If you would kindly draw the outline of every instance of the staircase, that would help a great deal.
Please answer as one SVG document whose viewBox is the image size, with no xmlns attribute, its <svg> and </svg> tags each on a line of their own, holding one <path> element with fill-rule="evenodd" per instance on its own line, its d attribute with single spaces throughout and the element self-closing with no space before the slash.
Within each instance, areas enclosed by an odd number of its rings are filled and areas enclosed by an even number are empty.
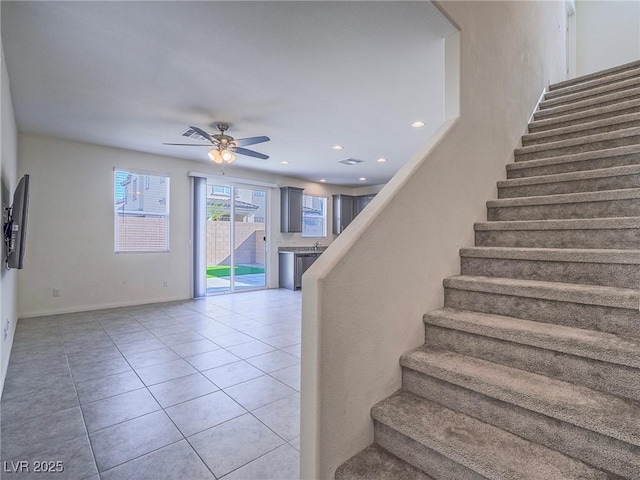
<svg viewBox="0 0 640 480">
<path fill-rule="evenodd" d="M 445 279 L 445 308 L 424 315 L 426 344 L 402 356 L 403 389 L 372 407 L 376 442 L 337 468 L 337 480 L 365 479 L 414 480 L 536 479 L 543 480 L 640 479 L 640 62 L 636 62 L 550 86 L 515 154 L 515 163 L 507 166 L 507 180 L 498 182 L 499 199 L 487 202 L 488 222 L 475 224 L 475 247 L 461 249 L 461 275 Z"/>
</svg>

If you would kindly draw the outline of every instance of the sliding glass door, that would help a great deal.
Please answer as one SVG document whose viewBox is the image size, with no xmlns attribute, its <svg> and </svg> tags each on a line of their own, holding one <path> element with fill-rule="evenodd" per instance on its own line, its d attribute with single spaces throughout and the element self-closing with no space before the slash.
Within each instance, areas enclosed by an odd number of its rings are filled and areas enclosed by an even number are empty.
<svg viewBox="0 0 640 480">
<path fill-rule="evenodd" d="M 266 288 L 266 232 L 267 210 L 267 192 L 265 188 L 207 183 L 206 194 L 207 215 L 206 226 L 206 256 L 207 294 L 215 294 L 262 288 Z"/>
</svg>

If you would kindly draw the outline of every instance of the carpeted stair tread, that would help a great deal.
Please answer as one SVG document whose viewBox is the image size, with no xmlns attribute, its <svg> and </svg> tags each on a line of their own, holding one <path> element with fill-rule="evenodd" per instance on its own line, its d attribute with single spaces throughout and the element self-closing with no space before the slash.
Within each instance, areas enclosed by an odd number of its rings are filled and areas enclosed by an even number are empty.
<svg viewBox="0 0 640 480">
<path fill-rule="evenodd" d="M 529 133 L 522 136 L 522 142 L 525 143 L 539 140 L 543 140 L 547 138 L 552 137 L 576 133 L 596 130 L 599 128 L 603 128 L 617 125 L 621 125 L 640 120 L 640 113 L 633 113 L 589 122 L 546 130 L 534 133 Z"/>
<path fill-rule="evenodd" d="M 638 204 L 640 207 L 640 188 L 631 188 L 627 189 L 610 190 L 590 192 L 583 192 L 548 195 L 499 199 L 487 201 L 487 208 L 499 208 L 523 206 L 536 205 L 566 204 L 575 203 L 595 202 L 638 199 Z"/>
<path fill-rule="evenodd" d="M 460 250 L 460 257 L 531 260 L 538 261 L 594 263 L 602 263 L 640 265 L 640 250 L 600 249 L 545 248 L 492 247 L 467 247 Z"/>
<path fill-rule="evenodd" d="M 478 222 L 474 224 L 475 231 L 489 231 L 502 230 L 506 231 L 519 230 L 588 230 L 611 229 L 636 229 L 640 228 L 640 217 L 615 217 L 611 218 L 564 219 L 542 220 L 504 221 Z"/>
<path fill-rule="evenodd" d="M 636 137 L 640 135 L 640 127 L 633 127 L 624 129 L 590 135 L 585 137 L 581 137 L 533 145 L 517 148 L 513 151 L 516 156 L 532 153 L 537 153 L 545 151 L 591 144 L 610 140 L 614 140 L 632 137 Z"/>
<path fill-rule="evenodd" d="M 553 165 L 557 165 L 590 160 L 595 160 L 621 156 L 628 155 L 640 154 L 640 145 L 628 145 L 609 149 L 605 149 L 558 156 L 539 159 L 517 161 L 506 165 L 507 171 L 514 170 Z"/>
<path fill-rule="evenodd" d="M 535 412 L 638 446 L 640 442 L 640 405 L 632 401 L 545 376 L 452 352 L 428 347 L 422 347 L 402 355 L 400 362 L 402 366 L 450 383 Z"/>
<path fill-rule="evenodd" d="M 640 94 L 640 88 L 631 88 L 626 90 L 615 92 L 608 94 L 571 103 L 572 104 L 561 105 L 541 110 L 537 110 L 534 114 L 534 119 L 537 120 L 560 116 L 578 111 L 592 110 L 598 107 L 616 105 L 634 99 Z"/>
<path fill-rule="evenodd" d="M 498 188 L 509 188 L 514 187 L 555 183 L 585 180 L 610 177 L 622 176 L 640 174 L 640 164 L 636 165 L 629 165 L 590 170 L 554 174 L 510 179 L 498 181 Z"/>
<path fill-rule="evenodd" d="M 336 480 L 433 480 L 433 478 L 374 444 L 352 457 L 338 468 L 336 472 Z"/>
<path fill-rule="evenodd" d="M 580 85 L 585 86 L 589 86 L 607 81 L 614 81 L 620 78 L 623 74 L 632 75 L 636 75 L 640 74 L 640 60 L 631 62 L 595 72 L 559 82 L 550 85 L 549 88 L 550 92 L 561 92 L 568 87 Z"/>
<path fill-rule="evenodd" d="M 372 407 L 372 415 L 375 420 L 386 425 L 428 448 L 469 468 L 485 478 L 495 480 L 598 480 L 615 478 L 599 470 L 590 467 L 579 461 L 570 458 L 558 452 L 526 440 L 503 430 L 465 415 L 446 408 L 407 392 L 400 391 Z"/>
<path fill-rule="evenodd" d="M 573 284 L 554 282 L 527 280 L 508 278 L 462 275 L 445 278 L 443 282 L 445 288 L 465 290 L 503 295 L 526 297 L 555 301 L 629 309 L 637 310 L 640 300 L 640 290 L 623 288 Z"/>
<path fill-rule="evenodd" d="M 640 75 L 635 75 L 621 81 L 609 83 L 587 90 L 567 94 L 553 98 L 545 98 L 540 104 L 540 108 L 543 109 L 555 106 L 582 100 L 616 91 L 632 88 L 640 85 Z"/>
<path fill-rule="evenodd" d="M 428 324 L 536 347 L 635 368 L 640 368 L 640 338 L 633 339 L 612 334 L 577 328 L 508 317 L 452 308 L 443 308 L 424 315 L 424 322 Z"/>
<path fill-rule="evenodd" d="M 613 114 L 620 111 L 619 116 L 622 112 L 635 113 L 640 105 L 640 99 L 624 99 L 613 104 L 603 106 L 595 105 L 591 108 L 579 111 L 556 112 L 554 116 L 541 116 L 536 112 L 532 121 L 529 125 L 529 131 L 533 132 L 541 129 L 556 128 L 563 126 L 568 126 L 563 124 L 571 123 L 592 122 L 594 117 Z M 553 111 L 546 111 L 549 115 Z"/>
</svg>

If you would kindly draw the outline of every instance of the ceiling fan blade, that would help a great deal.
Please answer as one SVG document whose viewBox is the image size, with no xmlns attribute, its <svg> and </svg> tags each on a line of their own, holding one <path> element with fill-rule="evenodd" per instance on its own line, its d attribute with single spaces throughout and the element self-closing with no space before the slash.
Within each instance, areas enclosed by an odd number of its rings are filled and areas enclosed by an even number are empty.
<svg viewBox="0 0 640 480">
<path fill-rule="evenodd" d="M 235 139 L 234 142 L 239 146 L 246 146 L 265 142 L 270 141 L 270 138 L 266 136 L 258 136 L 256 137 L 250 137 L 239 139 Z"/>
<path fill-rule="evenodd" d="M 217 142 L 215 140 L 210 134 L 203 130 L 197 127 L 193 126 L 189 126 L 189 128 L 190 128 L 203 137 L 213 143 Z"/>
<path fill-rule="evenodd" d="M 237 147 L 232 150 L 239 154 L 266 160 L 270 157 L 269 156 L 252 150 L 239 147 Z"/>
<path fill-rule="evenodd" d="M 173 143 L 163 143 L 163 145 L 178 146 L 206 146 L 211 148 L 213 146 L 210 144 L 191 144 Z"/>
</svg>

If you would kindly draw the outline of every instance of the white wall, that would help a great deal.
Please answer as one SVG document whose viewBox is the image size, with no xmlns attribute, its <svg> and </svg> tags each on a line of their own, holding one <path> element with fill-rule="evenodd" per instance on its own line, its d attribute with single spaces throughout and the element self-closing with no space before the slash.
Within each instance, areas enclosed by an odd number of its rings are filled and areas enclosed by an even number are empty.
<svg viewBox="0 0 640 480">
<path fill-rule="evenodd" d="M 1 116 L 0 143 L 1 150 L 0 167 L 2 208 L 10 206 L 13 193 L 17 185 L 17 134 L 8 76 L 4 59 L 4 51 L 0 42 L 1 68 L 0 86 L 1 90 L 0 103 Z M 1 313 L 0 320 L 0 395 L 3 387 L 17 320 L 17 282 L 18 272 L 14 270 L 7 271 L 4 267 L 4 242 L 2 242 L 2 252 L 0 256 L 2 260 L 0 277 L 1 289 L 0 309 Z"/>
<path fill-rule="evenodd" d="M 447 122 L 438 134 L 442 136 L 440 144 L 425 139 L 425 150 L 411 159 L 309 270 L 303 280 L 301 473 L 304 479 L 333 479 L 335 467 L 374 441 L 370 407 L 401 387 L 400 354 L 424 343 L 423 313 L 443 306 L 442 278 L 459 273 L 459 247 L 473 245 L 473 222 L 486 220 L 485 201 L 496 197 L 496 181 L 505 177 L 505 164 L 513 160 L 514 148 L 545 85 L 565 79 L 565 5 L 561 2 L 440 2 L 440 6 L 460 28 L 460 119 Z"/>
<path fill-rule="evenodd" d="M 577 75 L 580 76 L 602 70 L 633 61 L 640 60 L 640 0 L 617 1 L 613 0 L 576 0 L 577 63 Z"/>
<path fill-rule="evenodd" d="M 19 134 L 19 174 L 31 173 L 31 201 L 25 267 L 19 277 L 19 313 L 21 317 L 190 298 L 190 277 L 189 216 L 190 182 L 186 172 L 196 171 L 219 176 L 219 168 L 209 164 L 28 134 Z M 171 178 L 170 189 L 170 253 L 113 254 L 113 167 L 169 174 Z M 283 234 L 279 232 L 279 189 L 272 194 L 271 215 L 270 287 L 277 287 L 277 247 L 287 245 L 312 245 L 317 239 L 303 238 L 298 234 Z M 330 197 L 334 193 L 353 193 L 353 189 L 312 183 L 274 175 L 253 173 L 226 167 L 227 176 L 302 187 L 307 194 Z M 320 242 L 328 245 L 334 238 L 329 229 L 328 237 Z M 58 288 L 62 296 L 54 298 L 51 291 Z M 162 287 L 165 279 L 169 280 L 169 287 Z"/>
</svg>

